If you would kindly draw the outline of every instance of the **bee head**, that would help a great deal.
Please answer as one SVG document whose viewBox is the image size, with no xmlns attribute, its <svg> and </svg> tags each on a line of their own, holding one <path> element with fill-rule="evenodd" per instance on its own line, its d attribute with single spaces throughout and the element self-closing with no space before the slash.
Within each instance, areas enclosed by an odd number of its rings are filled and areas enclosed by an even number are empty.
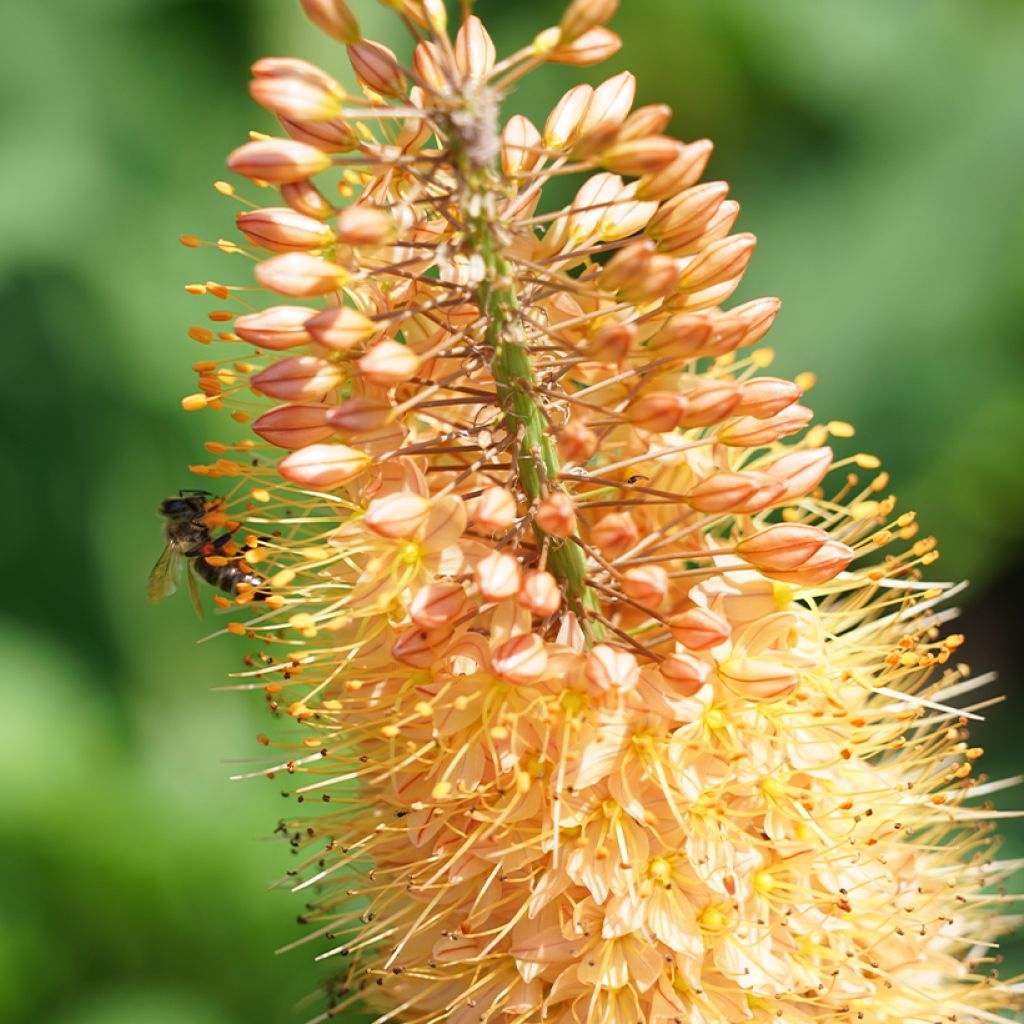
<svg viewBox="0 0 1024 1024">
<path fill-rule="evenodd" d="M 201 494 L 187 494 L 167 498 L 160 504 L 160 513 L 166 517 L 174 519 L 185 518 L 191 518 L 201 515 L 206 511 L 207 500 Z"/>
</svg>

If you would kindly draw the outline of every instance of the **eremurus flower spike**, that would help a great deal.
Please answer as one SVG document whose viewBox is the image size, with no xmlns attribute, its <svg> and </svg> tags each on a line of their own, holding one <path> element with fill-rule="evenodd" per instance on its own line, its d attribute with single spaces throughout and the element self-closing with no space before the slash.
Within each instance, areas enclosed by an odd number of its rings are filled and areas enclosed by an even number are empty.
<svg viewBox="0 0 1024 1024">
<path fill-rule="evenodd" d="M 873 455 L 834 458 L 832 442 L 852 435 L 848 424 L 815 425 L 802 397 L 814 379 L 767 376 L 772 353 L 755 347 L 779 313 L 776 298 L 727 306 L 754 252 L 754 235 L 732 231 L 740 209 L 723 182 L 700 183 L 712 144 L 670 139 L 666 106 L 633 107 L 636 83 L 629 73 L 569 90 L 541 125 L 500 114 L 505 90 L 548 61 L 587 66 L 618 50 L 614 0 L 578 0 L 530 45 L 504 59 L 468 1 L 451 33 L 441 0 L 386 0 L 415 37 L 411 67 L 364 34 L 343 0 L 301 0 L 307 14 L 351 63 L 361 90 L 346 96 L 333 75 L 303 61 L 275 57 L 254 64 L 253 97 L 278 115 L 288 139 L 255 136 L 232 153 L 229 166 L 275 196 L 257 205 L 223 182 L 217 190 L 242 202 L 239 240 L 218 247 L 256 260 L 254 280 L 188 286 L 219 304 L 193 339 L 230 348 L 194 365 L 200 381 L 184 408 L 222 410 L 249 427 L 243 441 L 210 441 L 214 461 L 191 468 L 225 497 L 219 524 L 230 536 L 209 558 L 256 567 L 267 593 L 239 593 L 229 631 L 254 646 L 238 676 L 291 724 L 259 742 L 277 748 L 252 775 L 287 773 L 296 804 L 280 827 L 298 858 L 285 878 L 306 902 L 307 942 L 336 967 L 318 1022 L 340 1018 L 356 1003 L 410 1024 L 665 1024 L 1002 1022 L 1020 987 L 990 974 L 991 944 L 1015 922 L 991 890 L 1017 865 L 995 860 L 987 796 L 1002 784 L 971 782 L 976 757 L 964 730 L 981 677 L 969 677 L 942 602 L 957 590 L 921 580 L 939 553 L 895 501 Z M 566 206 L 541 205 L 550 179 L 578 177 Z"/>
</svg>

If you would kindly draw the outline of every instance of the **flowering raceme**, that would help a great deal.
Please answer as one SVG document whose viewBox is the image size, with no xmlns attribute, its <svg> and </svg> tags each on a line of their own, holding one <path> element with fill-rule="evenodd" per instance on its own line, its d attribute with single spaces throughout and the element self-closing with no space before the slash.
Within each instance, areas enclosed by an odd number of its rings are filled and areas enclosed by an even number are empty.
<svg viewBox="0 0 1024 1024">
<path fill-rule="evenodd" d="M 306 899 L 304 941 L 337 965 L 322 1021 L 367 1004 L 385 1021 L 615 1022 L 999 1021 L 1015 990 L 992 973 L 992 940 L 1013 923 L 992 889 L 1015 865 L 995 860 L 986 796 L 1001 784 L 974 781 L 965 726 L 974 713 L 950 706 L 980 685 L 954 657 L 962 638 L 945 633 L 947 587 L 921 581 L 938 553 L 908 513 L 898 513 L 873 456 L 834 459 L 829 440 L 852 435 L 847 424 L 815 425 L 801 398 L 814 379 L 767 376 L 772 352 L 757 347 L 779 309 L 770 297 L 723 309 L 742 278 L 756 239 L 733 230 L 739 211 L 724 182 L 700 183 L 713 147 L 667 136 L 668 107 L 635 107 L 631 73 L 569 90 L 541 125 L 501 114 L 501 100 L 522 76 L 549 62 L 588 67 L 617 51 L 613 0 L 574 0 L 559 24 L 503 60 L 472 9 L 450 34 L 441 0 L 388 0 L 414 37 L 410 63 L 366 37 L 342 0 L 301 0 L 311 20 L 346 48 L 359 91 L 301 59 L 267 58 L 254 64 L 251 96 L 281 120 L 281 137 L 257 134 L 230 155 L 229 167 L 255 184 L 236 219 L 242 239 L 217 243 L 224 252 L 253 259 L 256 284 L 188 286 L 224 304 L 192 338 L 228 344 L 225 356 L 195 363 L 201 388 L 184 406 L 226 410 L 257 437 L 208 445 L 216 461 L 191 468 L 222 494 L 206 519 L 229 534 L 205 558 L 239 567 L 228 630 L 256 644 L 239 676 L 293 726 L 261 741 L 280 750 L 253 775 L 288 774 L 299 805 L 281 826 L 298 858 L 288 883 Z M 565 204 L 544 190 L 573 181 Z"/>
</svg>

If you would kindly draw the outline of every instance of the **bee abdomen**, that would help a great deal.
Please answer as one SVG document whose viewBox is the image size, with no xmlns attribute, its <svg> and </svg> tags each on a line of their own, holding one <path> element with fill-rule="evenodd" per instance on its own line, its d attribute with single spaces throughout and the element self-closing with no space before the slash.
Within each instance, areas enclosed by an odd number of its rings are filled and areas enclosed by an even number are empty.
<svg viewBox="0 0 1024 1024">
<path fill-rule="evenodd" d="M 220 565 L 212 565 L 203 557 L 198 557 L 195 566 L 198 575 L 208 583 L 226 593 L 236 595 L 243 588 L 247 591 L 251 591 L 254 600 L 264 600 L 269 594 L 266 580 L 258 574 L 244 570 L 234 564 Z"/>
</svg>

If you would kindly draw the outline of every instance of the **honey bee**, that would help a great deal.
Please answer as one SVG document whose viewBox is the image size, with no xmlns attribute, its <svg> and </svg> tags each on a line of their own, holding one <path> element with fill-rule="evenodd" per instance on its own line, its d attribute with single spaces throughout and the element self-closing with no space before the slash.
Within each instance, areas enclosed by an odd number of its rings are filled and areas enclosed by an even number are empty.
<svg viewBox="0 0 1024 1024">
<path fill-rule="evenodd" d="M 206 518 L 218 503 L 208 491 L 181 491 L 178 496 L 165 499 L 160 506 L 160 512 L 165 518 L 164 529 L 166 547 L 150 573 L 147 590 L 150 600 L 158 601 L 175 592 L 183 565 L 187 573 L 192 604 L 202 616 L 202 606 L 196 582 L 196 574 L 211 585 L 228 594 L 251 593 L 254 600 L 264 600 L 268 595 L 266 579 L 231 562 L 223 565 L 211 565 L 206 557 L 219 553 L 233 536 L 230 531 L 214 540 Z"/>
</svg>

